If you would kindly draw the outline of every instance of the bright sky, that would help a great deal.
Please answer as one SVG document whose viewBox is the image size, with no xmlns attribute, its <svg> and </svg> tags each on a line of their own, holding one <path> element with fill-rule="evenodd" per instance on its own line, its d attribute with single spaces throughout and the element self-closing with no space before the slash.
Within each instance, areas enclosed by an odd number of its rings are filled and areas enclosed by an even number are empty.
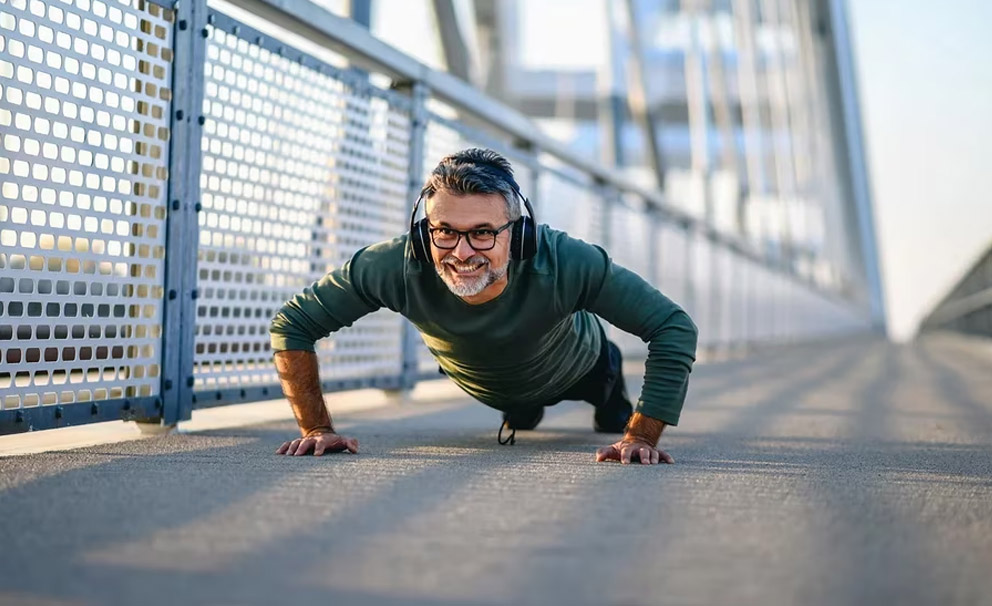
<svg viewBox="0 0 992 606">
<path fill-rule="evenodd" d="M 530 68 L 573 70 L 587 69 L 597 66 L 606 58 L 607 30 L 606 0 L 542 0 L 518 3 L 518 30 L 520 37 L 520 59 L 522 64 Z"/>
<path fill-rule="evenodd" d="M 987 33 L 992 20 L 992 3 L 985 0 L 947 0 L 938 3 L 927 0 L 848 0 L 871 182 L 890 335 L 901 341 L 914 334 L 920 321 L 992 243 L 992 172 L 989 168 L 989 148 L 992 143 L 992 38 Z"/>
</svg>

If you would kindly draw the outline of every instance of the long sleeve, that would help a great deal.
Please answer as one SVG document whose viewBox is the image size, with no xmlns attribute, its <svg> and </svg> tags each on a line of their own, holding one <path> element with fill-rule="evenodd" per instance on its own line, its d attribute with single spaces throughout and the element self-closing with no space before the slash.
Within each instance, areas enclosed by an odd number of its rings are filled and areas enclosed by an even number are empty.
<svg viewBox="0 0 992 606">
<path fill-rule="evenodd" d="M 618 328 L 639 337 L 649 345 L 643 388 L 635 410 L 671 425 L 678 424 L 686 395 L 689 375 L 695 359 L 698 331 L 688 314 L 679 306 L 633 272 L 613 263 L 603 249 L 569 238 L 560 262 L 577 280 L 579 291 L 575 300 L 578 306 L 594 313 Z M 575 277 L 573 272 L 583 272 Z"/>
<path fill-rule="evenodd" d="M 315 351 L 315 342 L 331 333 L 351 325 L 358 319 L 383 307 L 398 311 L 402 311 L 404 295 L 403 277 L 405 236 L 358 250 L 348 262 L 332 271 L 285 303 L 270 323 L 270 340 L 273 351 L 296 350 Z"/>
</svg>

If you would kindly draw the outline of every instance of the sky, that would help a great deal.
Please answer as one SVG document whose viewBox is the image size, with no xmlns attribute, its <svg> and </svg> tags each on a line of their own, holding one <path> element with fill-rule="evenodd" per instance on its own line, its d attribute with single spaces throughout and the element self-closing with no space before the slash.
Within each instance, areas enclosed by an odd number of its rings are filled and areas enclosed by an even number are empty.
<svg viewBox="0 0 992 606">
<path fill-rule="evenodd" d="M 992 37 L 987 34 L 992 21 L 992 3 L 985 0 L 847 0 L 859 93 L 890 337 L 900 342 L 913 336 L 921 319 L 941 300 L 992 243 L 992 172 L 989 168 L 989 147 L 992 143 Z"/>
</svg>

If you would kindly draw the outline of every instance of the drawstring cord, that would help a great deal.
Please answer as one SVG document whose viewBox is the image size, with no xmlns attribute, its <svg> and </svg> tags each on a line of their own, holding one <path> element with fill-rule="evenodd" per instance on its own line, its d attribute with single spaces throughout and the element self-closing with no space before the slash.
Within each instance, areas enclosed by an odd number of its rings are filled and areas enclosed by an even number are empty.
<svg viewBox="0 0 992 606">
<path fill-rule="evenodd" d="M 516 428 L 509 428 L 507 421 L 503 421 L 500 427 L 497 438 L 500 445 L 515 445 L 515 434 Z M 509 429 L 509 434 L 506 440 L 503 439 L 502 435 L 504 428 Z"/>
</svg>

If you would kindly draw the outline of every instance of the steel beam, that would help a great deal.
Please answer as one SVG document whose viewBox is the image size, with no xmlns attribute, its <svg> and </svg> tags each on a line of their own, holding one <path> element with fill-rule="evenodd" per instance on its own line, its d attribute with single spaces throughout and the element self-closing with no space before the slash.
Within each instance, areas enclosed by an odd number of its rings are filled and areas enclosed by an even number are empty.
<svg viewBox="0 0 992 606">
<path fill-rule="evenodd" d="M 649 165 L 655 174 L 658 190 L 665 190 L 665 170 L 664 155 L 658 132 L 659 125 L 653 111 L 649 106 L 645 66 L 645 48 L 642 38 L 635 0 L 626 0 L 627 23 L 632 49 L 630 56 L 631 66 L 628 70 L 627 91 L 631 113 L 640 126 L 647 144 Z"/>
<path fill-rule="evenodd" d="M 433 11 L 440 35 L 446 65 L 449 73 L 474 86 L 481 86 L 478 76 L 473 68 L 471 60 L 471 52 L 465 41 L 458 24 L 456 11 L 452 0 L 432 0 Z"/>
<path fill-rule="evenodd" d="M 162 424 L 169 425 L 191 418 L 193 401 L 193 366 L 197 289 L 197 268 L 200 158 L 204 69 L 207 28 L 207 0 L 192 0 L 179 3 L 176 16 L 175 39 L 175 61 L 173 72 L 172 138 L 170 147 L 169 204 L 167 220 L 166 273 L 166 294 L 163 333 L 162 394 L 163 404 Z"/>
</svg>

